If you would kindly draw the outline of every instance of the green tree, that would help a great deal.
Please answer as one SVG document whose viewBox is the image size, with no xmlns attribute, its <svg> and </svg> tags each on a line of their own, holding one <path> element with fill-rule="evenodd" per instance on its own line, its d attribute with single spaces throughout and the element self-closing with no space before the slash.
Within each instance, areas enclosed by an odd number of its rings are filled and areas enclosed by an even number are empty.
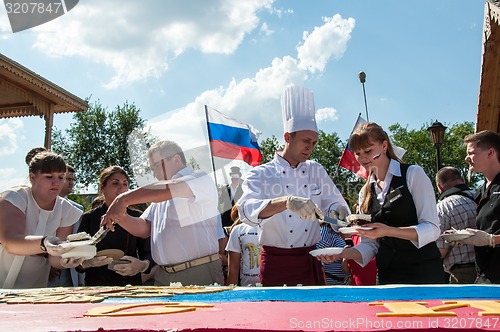
<svg viewBox="0 0 500 332">
<path fill-rule="evenodd" d="M 465 122 L 461 123 L 457 123 L 452 125 L 446 130 L 443 144 L 441 148 L 442 166 L 453 166 L 461 170 L 461 174 L 468 175 L 469 165 L 465 160 L 466 154 L 466 147 L 463 141 L 464 137 L 475 132 L 475 125 L 471 122 Z M 477 187 L 479 181 L 483 179 L 483 176 L 472 172 L 469 185 L 473 187 Z"/>
<path fill-rule="evenodd" d="M 68 129 L 63 132 L 59 130 L 54 130 L 52 150 L 63 155 L 69 164 L 73 165 L 77 171 L 76 181 L 79 187 L 87 187 L 92 184 L 97 184 L 97 176 L 106 166 L 117 165 L 123 167 L 133 180 L 129 147 L 129 135 L 133 132 L 141 129 L 145 121 L 139 117 L 140 110 L 133 104 L 125 102 L 123 106 L 118 106 L 113 110 L 109 112 L 98 100 L 90 106 L 86 112 L 78 112 L 73 115 L 73 121 Z M 144 133 L 144 139 L 148 142 L 154 140 L 149 133 Z M 132 181 L 132 185 L 136 184 Z"/>
<path fill-rule="evenodd" d="M 404 163 L 418 164 L 422 167 L 433 183 L 436 175 L 436 150 L 432 143 L 427 129 L 433 121 L 426 123 L 419 129 L 408 130 L 397 123 L 393 125 L 389 126 L 390 135 L 394 144 L 407 150 L 403 158 Z M 462 174 L 467 174 L 468 169 L 468 165 L 464 160 L 466 152 L 463 139 L 466 135 L 474 132 L 474 125 L 470 122 L 464 122 L 449 125 L 445 132 L 444 139 L 441 149 L 441 160 L 442 166 L 453 166 L 462 171 Z M 470 185 L 474 187 L 479 180 L 479 176 L 473 176 Z"/>
<path fill-rule="evenodd" d="M 351 207 L 356 203 L 359 191 L 365 181 L 361 178 L 349 171 L 338 165 L 340 159 L 347 143 L 342 142 L 336 133 L 328 134 L 321 130 L 318 133 L 318 142 L 311 156 L 311 160 L 315 160 L 322 165 L 330 176 L 341 193 L 348 202 Z"/>
<path fill-rule="evenodd" d="M 275 135 L 273 135 L 269 138 L 265 139 L 259 143 L 260 150 L 261 152 L 263 157 L 261 162 L 262 164 L 266 163 L 270 161 L 274 158 L 276 151 L 281 150 L 282 150 L 284 146 L 279 144 L 278 140 Z"/>
</svg>

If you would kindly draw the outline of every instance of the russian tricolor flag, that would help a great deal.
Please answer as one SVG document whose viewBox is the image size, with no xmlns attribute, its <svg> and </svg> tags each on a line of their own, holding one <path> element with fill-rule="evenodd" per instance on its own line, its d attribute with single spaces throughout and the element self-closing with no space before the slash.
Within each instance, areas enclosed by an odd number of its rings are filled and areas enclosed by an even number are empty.
<svg viewBox="0 0 500 332">
<path fill-rule="evenodd" d="M 349 145 L 348 143 L 343 153 L 339 162 L 339 166 L 341 166 L 363 178 L 366 179 L 368 178 L 368 171 L 359 164 L 356 159 L 354 153 L 350 149 Z M 351 133 L 360 125 L 367 121 L 362 118 L 359 113 L 357 120 Z"/>
<path fill-rule="evenodd" d="M 262 155 L 257 140 L 260 133 L 257 129 L 250 125 L 229 117 L 214 109 L 210 109 L 206 106 L 206 110 L 208 126 L 208 132 L 212 156 L 216 157 L 235 160 L 242 160 L 252 166 L 260 165 Z"/>
</svg>

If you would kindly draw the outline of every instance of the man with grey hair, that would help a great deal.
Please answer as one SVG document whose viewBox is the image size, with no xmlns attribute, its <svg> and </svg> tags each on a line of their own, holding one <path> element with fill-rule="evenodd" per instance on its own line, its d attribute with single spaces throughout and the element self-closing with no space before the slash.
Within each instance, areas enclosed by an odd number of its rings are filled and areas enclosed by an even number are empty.
<svg viewBox="0 0 500 332">
<path fill-rule="evenodd" d="M 475 192 L 467 186 L 459 170 L 454 167 L 448 166 L 440 169 L 436 175 L 436 182 L 440 196 L 437 205 L 438 216 L 440 221 L 441 233 L 452 229 L 460 230 L 468 228 L 475 228 L 476 212 L 477 205 L 474 201 Z M 439 238 L 436 243 L 442 255 L 444 271 L 449 274 L 449 278 L 448 282 L 454 284 L 473 284 L 476 278 L 474 246 L 470 245 L 457 246 L 453 246 Z"/>
<path fill-rule="evenodd" d="M 223 284 L 223 276 L 219 254 L 217 213 L 217 189 L 209 175 L 202 171 L 195 171 L 191 166 L 187 166 L 185 155 L 179 145 L 172 141 L 161 141 L 154 144 L 148 151 L 149 164 L 158 182 L 120 194 L 109 207 L 103 221 L 109 229 L 114 230 L 113 224 L 118 224 L 132 234 L 144 238 L 151 236 L 151 250 L 153 259 L 160 267 L 155 274 L 155 285 L 169 285 L 174 282 L 179 282 L 185 285 L 198 285 Z M 153 202 L 138 219 L 125 213 L 127 206 L 146 202 Z"/>
</svg>

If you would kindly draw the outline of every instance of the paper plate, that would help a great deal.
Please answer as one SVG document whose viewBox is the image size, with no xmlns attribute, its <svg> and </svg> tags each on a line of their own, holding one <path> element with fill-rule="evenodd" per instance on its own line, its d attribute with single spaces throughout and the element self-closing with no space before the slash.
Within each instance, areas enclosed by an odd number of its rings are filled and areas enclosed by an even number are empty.
<svg viewBox="0 0 500 332">
<path fill-rule="evenodd" d="M 315 257 L 319 255 L 331 255 L 340 254 L 344 249 L 345 248 L 337 247 L 330 247 L 326 248 L 316 249 L 309 252 L 309 254 L 310 254 Z"/>
<path fill-rule="evenodd" d="M 113 258 L 115 260 L 116 260 L 124 256 L 124 252 L 122 250 L 116 249 L 104 249 L 106 250 L 101 250 L 97 252 L 95 256 L 105 256 Z"/>
<path fill-rule="evenodd" d="M 59 246 L 63 248 L 74 248 L 82 246 L 91 245 L 92 245 L 93 240 L 86 240 L 82 241 L 66 242 L 61 243 Z"/>
<path fill-rule="evenodd" d="M 446 234 L 441 234 L 440 237 L 444 239 L 446 241 L 458 241 L 466 239 L 474 235 L 471 233 L 444 233 Z"/>
<path fill-rule="evenodd" d="M 343 227 L 339 228 L 339 231 L 343 234 L 350 234 L 355 233 L 359 230 L 371 230 L 374 228 L 370 227 L 357 226 L 354 226 L 350 227 Z"/>
<path fill-rule="evenodd" d="M 80 258 L 89 259 L 93 258 L 96 254 L 96 247 L 93 245 L 80 245 L 82 246 L 75 247 L 73 248 L 69 251 L 61 255 L 62 258 Z"/>
</svg>

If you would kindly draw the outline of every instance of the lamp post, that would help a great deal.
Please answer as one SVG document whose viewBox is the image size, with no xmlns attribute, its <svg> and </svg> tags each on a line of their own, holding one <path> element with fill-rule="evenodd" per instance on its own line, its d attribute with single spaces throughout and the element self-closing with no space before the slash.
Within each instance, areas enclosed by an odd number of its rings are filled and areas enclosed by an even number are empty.
<svg viewBox="0 0 500 332">
<path fill-rule="evenodd" d="M 444 134 L 446 127 L 441 123 L 437 121 L 435 121 L 432 125 L 427 128 L 427 129 L 430 133 L 431 137 L 431 139 L 436 149 L 436 160 L 437 170 L 438 172 L 441 167 L 441 163 L 440 148 L 443 142 L 444 138 Z"/>
<path fill-rule="evenodd" d="M 363 91 L 364 100 L 366 115 L 366 121 L 369 121 L 367 105 L 366 95 L 365 91 L 365 87 L 364 83 L 366 82 L 366 75 L 362 70 L 360 73 L 359 71 L 358 77 L 362 85 Z"/>
</svg>

